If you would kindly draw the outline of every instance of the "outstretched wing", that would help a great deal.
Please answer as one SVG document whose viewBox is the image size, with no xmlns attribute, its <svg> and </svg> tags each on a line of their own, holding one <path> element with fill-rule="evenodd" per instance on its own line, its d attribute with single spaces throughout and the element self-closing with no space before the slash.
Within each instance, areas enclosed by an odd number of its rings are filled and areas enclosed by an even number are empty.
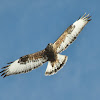
<svg viewBox="0 0 100 100">
<path fill-rule="evenodd" d="M 86 12 L 85 14 L 71 25 L 67 28 L 64 32 L 57 40 L 54 44 L 54 46 L 57 51 L 57 53 L 59 53 L 66 49 L 77 37 L 82 30 L 89 21 L 91 21 L 89 14 L 87 15 L 86 16 Z"/>
<path fill-rule="evenodd" d="M 32 54 L 26 55 L 22 57 L 21 57 L 17 60 L 13 62 L 10 63 L 12 64 L 8 63 L 11 64 L 7 66 L 2 68 L 2 69 L 5 68 L 5 69 L 0 72 L 0 73 L 4 73 L 0 76 L 4 76 L 4 77 L 15 74 L 25 73 L 30 71 L 36 68 L 37 68 L 47 61 L 48 59 L 45 54 L 45 50 L 43 50 Z"/>
</svg>

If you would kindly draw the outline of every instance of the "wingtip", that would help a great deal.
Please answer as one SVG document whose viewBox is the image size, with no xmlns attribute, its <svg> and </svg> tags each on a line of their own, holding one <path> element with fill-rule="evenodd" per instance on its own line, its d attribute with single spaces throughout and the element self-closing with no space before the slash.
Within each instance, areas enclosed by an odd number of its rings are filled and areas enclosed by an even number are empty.
<svg viewBox="0 0 100 100">
<path fill-rule="evenodd" d="M 12 62 L 8 62 L 10 63 L 6 63 L 9 64 L 14 63 Z"/>
<path fill-rule="evenodd" d="M 9 76 L 5 74 L 7 73 L 5 72 L 3 73 L 2 73 L 1 77 L 6 78 L 4 77 Z"/>
<path fill-rule="evenodd" d="M 89 22 L 89 21 L 93 20 L 89 18 L 93 17 L 89 15 L 91 14 L 87 14 L 86 16 L 86 12 L 80 19 L 82 19 Z"/>
<path fill-rule="evenodd" d="M 93 19 L 90 19 L 86 21 L 91 21 Z"/>
<path fill-rule="evenodd" d="M 1 72 L 0 70 L 0 73 L 4 72 L 6 70 L 2 70 Z"/>
<path fill-rule="evenodd" d="M 3 69 L 9 67 L 11 65 L 7 65 L 7 66 L 0 68 Z"/>
<path fill-rule="evenodd" d="M 8 75 L 4 75 L 3 78 L 4 78 Z"/>
<path fill-rule="evenodd" d="M 0 71 L 1 77 L 3 76 L 4 79 L 7 75 L 7 71 L 8 73 L 7 69 L 3 69 L 5 70 Z"/>
<path fill-rule="evenodd" d="M 86 11 L 83 16 L 80 18 L 82 18 L 86 15 Z"/>
<path fill-rule="evenodd" d="M 1 76 L 5 75 L 5 74 L 4 72 Z"/>
</svg>

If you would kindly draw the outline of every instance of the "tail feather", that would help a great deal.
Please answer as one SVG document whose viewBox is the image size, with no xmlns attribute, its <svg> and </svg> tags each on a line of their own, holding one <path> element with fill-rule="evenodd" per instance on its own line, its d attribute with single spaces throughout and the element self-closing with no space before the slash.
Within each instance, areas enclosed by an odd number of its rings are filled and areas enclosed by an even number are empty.
<svg viewBox="0 0 100 100">
<path fill-rule="evenodd" d="M 49 76 L 55 74 L 62 68 L 63 68 L 64 65 L 67 61 L 68 57 L 67 56 L 58 54 L 57 56 L 57 60 L 53 62 L 49 61 L 48 64 L 45 74 L 47 76 Z"/>
</svg>

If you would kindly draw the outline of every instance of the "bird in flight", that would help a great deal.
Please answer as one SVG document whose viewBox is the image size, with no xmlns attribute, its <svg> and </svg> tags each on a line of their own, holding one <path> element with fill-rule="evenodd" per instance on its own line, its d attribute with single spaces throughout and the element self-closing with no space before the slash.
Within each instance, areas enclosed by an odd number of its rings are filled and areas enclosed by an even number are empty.
<svg viewBox="0 0 100 100">
<path fill-rule="evenodd" d="M 68 56 L 62 55 L 58 53 L 60 53 L 66 49 L 77 37 L 82 30 L 89 21 L 91 21 L 89 14 L 87 15 L 86 16 L 86 12 L 85 14 L 71 25 L 65 30 L 62 34 L 54 43 L 50 43 L 47 45 L 45 49 L 35 53 L 26 55 L 21 57 L 13 62 L 8 63 L 8 65 L 4 67 L 0 68 L 3 69 L 0 73 L 2 73 L 3 78 L 7 76 L 16 74 L 25 73 L 33 70 L 34 69 L 38 68 L 39 66 L 44 65 L 42 64 L 48 61 L 47 70 L 46 68 L 45 75 L 48 76 L 49 76 L 57 73 L 64 65 L 67 62 Z"/>
</svg>

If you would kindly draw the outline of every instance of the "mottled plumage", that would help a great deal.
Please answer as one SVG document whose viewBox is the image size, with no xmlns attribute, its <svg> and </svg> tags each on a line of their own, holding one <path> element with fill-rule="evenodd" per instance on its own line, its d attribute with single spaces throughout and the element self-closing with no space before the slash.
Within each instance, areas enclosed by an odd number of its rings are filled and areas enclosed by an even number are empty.
<svg viewBox="0 0 100 100">
<path fill-rule="evenodd" d="M 31 54 L 23 56 L 13 62 L 7 63 L 10 64 L 4 67 L 1 68 L 5 70 L 2 70 L 0 73 L 2 73 L 1 77 L 2 76 L 5 77 L 10 75 L 24 73 L 28 72 L 34 69 L 40 67 L 38 66 L 44 65 L 42 64 L 48 61 L 48 63 L 47 68 L 45 73 L 46 77 L 48 75 L 52 75 L 58 72 L 64 65 L 67 61 L 68 57 L 64 55 L 58 54 L 60 53 L 66 49 L 77 37 L 84 27 L 89 21 L 91 21 L 89 14 L 88 15 L 84 14 L 83 16 L 76 21 L 66 29 L 63 33 L 55 42 L 55 43 L 51 44 L 53 43 L 48 44 L 46 48 L 44 50 Z"/>
</svg>

